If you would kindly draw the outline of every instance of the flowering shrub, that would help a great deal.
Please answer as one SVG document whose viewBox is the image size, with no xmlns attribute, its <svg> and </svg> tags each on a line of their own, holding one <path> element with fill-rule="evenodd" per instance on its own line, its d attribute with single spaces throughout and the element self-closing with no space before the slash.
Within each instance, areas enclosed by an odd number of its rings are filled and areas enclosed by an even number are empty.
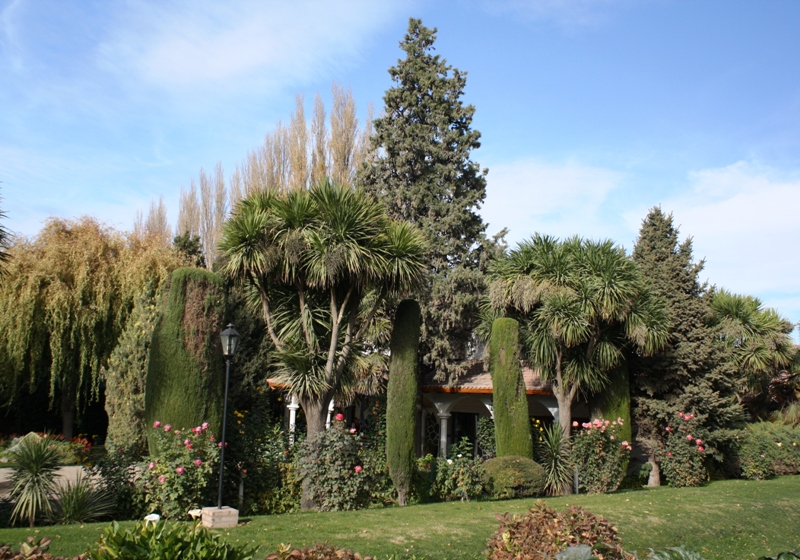
<svg viewBox="0 0 800 560">
<path fill-rule="evenodd" d="M 743 477 L 748 479 L 761 480 L 775 475 L 796 474 L 800 471 L 800 427 L 795 427 L 767 422 L 760 422 L 750 425 L 739 432 L 737 436 L 738 448 L 737 452 L 739 466 Z"/>
<path fill-rule="evenodd" d="M 459 499 L 463 502 L 480 496 L 483 491 L 483 472 L 479 461 L 473 460 L 473 445 L 465 436 L 460 442 L 450 447 L 450 458 L 436 460 L 436 475 L 432 491 L 435 496 L 444 501 Z"/>
<path fill-rule="evenodd" d="M 614 421 L 598 419 L 582 424 L 583 429 L 574 434 L 571 441 L 572 463 L 578 467 L 580 490 L 591 494 L 606 493 L 615 491 L 623 480 L 630 453 L 632 447 L 628 441 L 621 440 L 619 433 L 623 424 L 622 417 Z M 578 422 L 573 422 L 573 429 L 578 428 Z"/>
<path fill-rule="evenodd" d="M 207 422 L 190 430 L 176 430 L 170 425 L 156 421 L 152 428 L 158 454 L 145 464 L 143 481 L 145 489 L 145 500 L 151 510 L 159 512 L 164 518 L 183 519 L 187 517 L 188 510 L 208 505 L 210 498 L 206 492 L 213 475 L 218 472 L 219 444 L 209 431 Z"/>
<path fill-rule="evenodd" d="M 321 511 L 360 509 L 367 507 L 370 502 L 370 486 L 372 473 L 365 469 L 359 453 L 362 446 L 362 436 L 345 429 L 342 415 L 337 415 L 329 429 L 310 437 L 301 444 L 298 461 L 300 478 L 305 480 L 308 485 L 311 498 Z"/>
<path fill-rule="evenodd" d="M 662 471 L 671 486 L 680 487 L 700 486 L 708 479 L 708 472 L 705 465 L 705 449 L 706 432 L 700 427 L 695 414 L 679 412 L 673 425 L 669 425 L 664 429 L 667 433 L 666 444 L 661 460 Z"/>
</svg>

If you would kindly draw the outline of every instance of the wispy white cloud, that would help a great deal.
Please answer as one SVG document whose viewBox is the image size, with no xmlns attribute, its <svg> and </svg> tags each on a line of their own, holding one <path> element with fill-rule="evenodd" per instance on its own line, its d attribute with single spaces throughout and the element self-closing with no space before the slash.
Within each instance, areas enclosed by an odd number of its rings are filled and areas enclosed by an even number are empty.
<svg viewBox="0 0 800 560">
<path fill-rule="evenodd" d="M 765 305 L 776 308 L 794 322 L 800 320 L 800 252 L 796 249 L 800 235 L 800 222 L 797 218 L 797 210 L 800 206 L 800 173 L 782 171 L 751 161 L 741 161 L 728 166 L 695 171 L 688 174 L 686 188 L 660 201 L 661 209 L 672 214 L 684 237 L 692 236 L 695 260 L 705 259 L 704 277 L 714 284 L 734 292 L 758 296 Z M 638 225 L 648 209 L 641 207 L 625 212 L 627 223 Z"/>
<path fill-rule="evenodd" d="M 613 222 L 604 218 L 601 209 L 611 192 L 620 187 L 624 175 L 617 171 L 587 165 L 576 162 L 550 163 L 528 159 L 515 162 L 490 166 L 488 178 L 487 196 L 482 215 L 490 225 L 490 231 L 495 232 L 504 227 L 509 227 L 508 241 L 513 244 L 538 231 L 563 237 L 579 234 L 593 238 L 613 236 L 617 228 Z"/>
<path fill-rule="evenodd" d="M 399 7 L 399 2 L 371 2 L 367 0 L 272 2 L 243 0 L 231 3 L 185 1 L 174 3 L 135 3 L 118 14 L 116 25 L 106 41 L 98 47 L 98 63 L 105 69 L 162 90 L 183 92 L 199 88 L 203 91 L 241 90 L 245 88 L 272 88 L 306 82 L 345 64 L 357 55 L 365 40 L 391 18 Z"/>
</svg>

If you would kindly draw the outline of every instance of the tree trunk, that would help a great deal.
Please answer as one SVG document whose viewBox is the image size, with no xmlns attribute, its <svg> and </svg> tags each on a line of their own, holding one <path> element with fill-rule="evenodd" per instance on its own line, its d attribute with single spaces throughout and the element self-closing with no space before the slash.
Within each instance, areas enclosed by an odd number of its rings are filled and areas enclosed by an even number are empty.
<svg viewBox="0 0 800 560">
<path fill-rule="evenodd" d="M 568 395 L 563 393 L 561 390 L 554 390 L 554 395 L 556 398 L 558 405 L 558 421 L 562 431 L 563 437 L 567 438 L 570 436 L 571 426 L 571 401 Z"/>
<path fill-rule="evenodd" d="M 328 405 L 330 401 L 330 396 L 316 401 L 301 399 L 300 403 L 302 407 L 306 418 L 307 428 L 307 441 L 311 440 L 313 436 L 324 431 L 327 417 Z M 311 493 L 308 479 L 303 479 L 302 486 L 301 509 L 307 511 L 316 509 L 316 505 L 311 497 Z"/>
<path fill-rule="evenodd" d="M 651 470 L 650 472 L 647 487 L 656 487 L 660 486 L 660 467 L 655 457 L 656 456 L 651 455 L 648 462 L 651 466 Z"/>
</svg>

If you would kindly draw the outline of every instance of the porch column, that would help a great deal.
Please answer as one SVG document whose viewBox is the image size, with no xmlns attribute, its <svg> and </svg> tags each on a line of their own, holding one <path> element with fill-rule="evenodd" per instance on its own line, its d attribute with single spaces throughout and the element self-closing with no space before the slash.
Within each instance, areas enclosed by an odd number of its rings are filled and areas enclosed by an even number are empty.
<svg viewBox="0 0 800 560">
<path fill-rule="evenodd" d="M 286 405 L 289 411 L 289 441 L 290 445 L 293 445 L 295 440 L 296 416 L 297 410 L 299 409 L 299 405 L 298 400 L 296 395 L 291 395 L 290 404 Z"/>
<path fill-rule="evenodd" d="M 447 454 L 447 445 L 448 419 L 451 417 L 451 413 L 439 413 L 438 416 L 440 420 L 440 437 L 439 458 L 446 458 Z"/>
<path fill-rule="evenodd" d="M 334 408 L 334 402 L 332 398 L 329 404 L 326 421 L 326 430 L 330 429 L 331 423 L 331 418 Z"/>
</svg>

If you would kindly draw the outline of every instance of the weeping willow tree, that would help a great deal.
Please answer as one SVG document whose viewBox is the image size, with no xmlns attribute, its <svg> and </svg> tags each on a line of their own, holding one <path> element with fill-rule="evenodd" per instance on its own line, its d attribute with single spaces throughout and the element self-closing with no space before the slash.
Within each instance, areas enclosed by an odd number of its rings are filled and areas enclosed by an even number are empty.
<svg viewBox="0 0 800 560">
<path fill-rule="evenodd" d="M 33 240 L 18 239 L 9 249 L 10 259 L 6 277 L 0 288 L 0 352 L 5 364 L 4 395 L 7 405 L 11 405 L 26 393 L 47 388 L 51 407 L 60 407 L 64 436 L 72 437 L 76 416 L 89 402 L 100 398 L 102 372 L 125 324 L 136 294 L 147 284 L 158 286 L 165 272 L 182 261 L 175 252 L 167 248 L 156 250 L 148 240 L 129 238 L 87 216 L 76 220 L 51 219 Z"/>
<path fill-rule="evenodd" d="M 0 278 L 4 273 L 4 267 L 8 260 L 9 256 L 7 252 L 10 240 L 10 232 L 0 223 Z M 6 214 L 0 209 L 0 218 L 5 218 Z M 2 200 L 1 196 L 0 200 Z"/>
</svg>

